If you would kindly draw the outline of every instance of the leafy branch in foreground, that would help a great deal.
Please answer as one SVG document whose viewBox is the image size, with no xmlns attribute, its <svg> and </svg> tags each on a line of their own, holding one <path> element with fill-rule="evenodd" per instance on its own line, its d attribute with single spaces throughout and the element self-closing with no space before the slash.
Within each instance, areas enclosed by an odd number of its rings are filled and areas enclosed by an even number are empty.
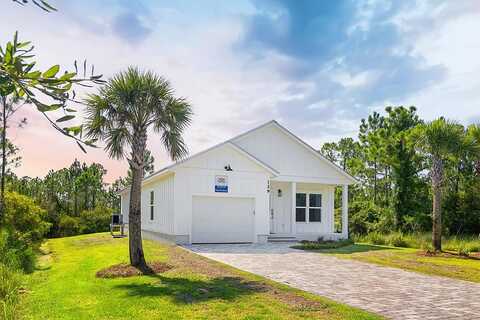
<svg viewBox="0 0 480 320">
<path fill-rule="evenodd" d="M 30 3 L 31 2 L 32 3 L 41 9 L 47 12 L 57 11 L 57 9 L 49 4 L 49 3 L 43 0 L 13 0 L 13 2 L 23 6 Z"/>
<path fill-rule="evenodd" d="M 8 126 L 7 119 L 8 108 L 7 103 L 10 99 L 21 99 L 36 107 L 54 128 L 66 136 L 75 140 L 78 146 L 86 153 L 84 145 L 94 146 L 95 139 L 83 140 L 82 135 L 82 125 L 66 126 L 62 124 L 75 118 L 76 109 L 67 106 L 67 102 L 75 102 L 75 92 L 72 88 L 73 84 L 88 87 L 94 84 L 101 84 L 105 82 L 101 79 L 102 75 L 95 75 L 93 65 L 91 69 L 91 74 L 87 78 L 87 62 L 83 62 L 83 77 L 77 77 L 78 71 L 77 63 L 75 62 L 75 72 L 64 71 L 60 73 L 60 65 L 54 65 L 43 71 L 36 68 L 35 55 L 33 54 L 34 46 L 29 42 L 19 42 L 18 37 L 18 32 L 15 32 L 13 40 L 8 42 L 5 47 L 0 46 L 0 95 L 2 122 L 2 129 L 1 133 L 2 149 L 5 149 L 7 138 L 7 130 Z M 0 220 L 3 215 L 4 203 L 4 181 L 0 192 Z M 63 115 L 54 121 L 47 113 L 54 111 L 63 111 Z M 2 182 L 4 180 L 4 170 L 3 166 Z M 5 158 L 3 162 L 5 166 Z"/>
<path fill-rule="evenodd" d="M 0 46 L 0 96 L 5 97 L 12 95 L 26 99 L 31 103 L 36 106 L 37 110 L 41 112 L 54 128 L 63 134 L 74 139 L 83 151 L 86 151 L 82 145 L 93 146 L 94 140 L 82 140 L 82 126 L 61 126 L 65 122 L 74 119 L 76 110 L 71 107 L 67 107 L 67 102 L 75 102 L 75 91 L 71 89 L 73 84 L 88 87 L 92 84 L 101 84 L 105 82 L 101 79 L 102 75 L 95 75 L 93 66 L 91 67 L 89 76 L 87 76 L 87 64 L 84 60 L 83 67 L 83 77 L 77 77 L 78 73 L 78 68 L 75 60 L 75 72 L 64 71 L 61 75 L 59 65 L 55 65 L 44 71 L 39 70 L 35 68 L 36 62 L 32 60 L 36 57 L 33 53 L 34 47 L 30 42 L 20 42 L 18 39 L 18 33 L 16 31 L 13 41 L 7 43 L 5 47 Z M 47 113 L 52 111 L 63 110 L 64 115 L 54 121 Z"/>
</svg>

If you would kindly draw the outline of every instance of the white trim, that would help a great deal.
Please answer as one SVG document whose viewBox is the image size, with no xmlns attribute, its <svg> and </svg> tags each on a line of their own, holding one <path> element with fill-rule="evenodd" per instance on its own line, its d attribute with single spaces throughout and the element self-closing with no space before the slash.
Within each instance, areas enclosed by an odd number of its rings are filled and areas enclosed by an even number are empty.
<svg viewBox="0 0 480 320">
<path fill-rule="evenodd" d="M 295 235 L 296 233 L 296 199 L 297 187 L 297 183 L 295 182 L 291 182 L 291 228 L 292 234 Z"/>
<path fill-rule="evenodd" d="M 326 158 L 318 151 L 287 129 L 281 125 L 275 120 L 271 120 L 225 141 L 204 150 L 193 155 L 180 160 L 153 173 L 142 180 L 142 186 L 148 181 L 156 177 L 159 177 L 164 175 L 170 173 L 172 168 L 188 161 L 194 158 L 226 144 L 233 146 L 236 150 L 240 152 L 273 175 L 278 177 L 281 173 L 244 150 L 233 142 L 255 131 L 273 124 L 289 137 L 301 145 L 318 158 L 326 163 L 346 178 L 353 184 L 359 182 L 355 178 L 346 172 L 337 165 Z M 297 180 L 297 182 L 312 182 L 325 183 L 340 184 L 331 179 L 331 182 L 326 181 L 321 177 L 304 177 L 307 179 L 317 181 L 305 181 Z M 127 190 L 129 186 L 118 192 L 120 194 Z M 291 180 L 277 180 L 280 181 L 293 181 Z"/>
<path fill-rule="evenodd" d="M 323 221 L 323 213 L 324 193 L 319 191 L 303 191 L 299 190 L 301 191 L 297 191 L 296 190 L 294 203 L 295 207 L 295 222 L 298 223 L 303 223 L 307 224 L 314 223 L 322 223 Z M 311 208 L 309 199 L 311 194 L 319 195 L 321 196 L 321 200 L 320 207 L 312 207 Z M 320 209 L 320 221 L 310 221 L 310 219 L 309 212 L 310 208 L 315 209 Z M 297 206 L 296 203 L 296 195 L 299 194 L 305 194 L 306 197 L 305 202 L 306 200 L 305 206 Z M 297 221 L 296 218 L 296 209 L 298 208 L 305 209 L 305 221 Z"/>
<path fill-rule="evenodd" d="M 342 231 L 341 233 L 344 238 L 344 239 L 348 239 L 348 185 L 344 185 L 342 188 Z"/>
<path fill-rule="evenodd" d="M 345 177 L 350 180 L 352 184 L 358 183 L 358 180 L 346 172 L 341 168 L 337 165 L 326 158 L 318 151 L 290 131 L 286 128 L 279 124 L 276 120 L 272 120 L 271 123 L 275 125 L 280 129 L 288 136 L 292 138 L 292 139 L 296 141 L 318 158 L 330 165 L 330 166 Z"/>
</svg>

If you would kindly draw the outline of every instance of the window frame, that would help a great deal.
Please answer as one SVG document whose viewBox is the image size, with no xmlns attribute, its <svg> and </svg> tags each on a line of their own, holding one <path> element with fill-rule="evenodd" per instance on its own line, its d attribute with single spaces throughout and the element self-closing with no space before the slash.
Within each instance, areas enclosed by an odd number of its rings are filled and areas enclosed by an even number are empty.
<svg viewBox="0 0 480 320">
<path fill-rule="evenodd" d="M 323 201 L 323 197 L 322 193 L 316 192 L 310 192 L 312 193 L 308 193 L 308 221 L 314 223 L 321 223 L 322 219 L 322 213 Z M 310 221 L 310 209 L 319 209 L 320 211 L 320 220 L 318 221 Z M 310 195 L 319 195 L 320 197 L 320 206 L 310 206 Z"/>
<path fill-rule="evenodd" d="M 155 207 L 155 194 L 154 190 L 150 190 L 149 195 L 149 201 L 150 217 L 150 221 L 153 221 L 154 219 L 155 213 L 154 215 Z"/>
<path fill-rule="evenodd" d="M 304 223 L 305 223 L 309 220 L 307 219 L 308 213 L 308 193 L 304 192 L 296 192 L 295 195 L 295 222 Z M 297 219 L 297 215 L 296 213 L 297 209 L 305 209 L 305 220 L 303 221 L 298 221 Z M 299 194 L 305 194 L 305 206 L 298 206 L 297 203 L 297 195 Z"/>
<path fill-rule="evenodd" d="M 297 221 L 296 215 L 295 218 L 295 222 L 298 223 L 322 223 L 323 203 L 323 199 L 324 197 L 322 192 L 314 191 L 310 192 L 304 191 L 297 191 L 295 194 L 295 212 L 297 208 L 305 209 L 305 220 L 303 221 Z M 318 221 L 310 221 L 310 208 L 313 209 L 320 209 L 320 220 Z M 310 206 L 310 196 L 311 194 L 318 195 L 320 195 L 321 199 L 320 200 L 320 206 L 318 207 L 314 206 Z M 297 194 L 305 194 L 306 198 L 306 201 L 305 206 L 297 206 L 296 200 Z"/>
</svg>

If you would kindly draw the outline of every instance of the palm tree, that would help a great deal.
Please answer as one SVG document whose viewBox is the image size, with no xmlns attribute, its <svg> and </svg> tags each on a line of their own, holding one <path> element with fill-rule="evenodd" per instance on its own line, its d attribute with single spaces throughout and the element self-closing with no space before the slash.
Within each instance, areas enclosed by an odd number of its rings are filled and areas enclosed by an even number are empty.
<svg viewBox="0 0 480 320">
<path fill-rule="evenodd" d="M 470 136 L 466 134 L 463 126 L 453 121 L 445 120 L 443 117 L 425 124 L 418 125 L 413 132 L 413 137 L 415 145 L 426 155 L 431 165 L 430 176 L 432 187 L 433 200 L 432 215 L 432 244 L 435 251 L 441 251 L 442 223 L 441 201 L 442 197 L 442 186 L 444 178 L 444 168 L 445 162 L 448 158 L 459 154 L 463 152 L 477 152 L 478 148 L 478 144 Z"/>
<path fill-rule="evenodd" d="M 130 188 L 129 221 L 129 241 L 130 263 L 142 270 L 148 270 L 143 251 L 141 232 L 141 183 L 143 175 L 147 135 L 149 128 L 161 135 L 161 141 L 173 160 L 177 160 L 187 155 L 187 149 L 183 139 L 182 134 L 191 121 L 192 112 L 190 104 L 184 98 L 176 98 L 169 82 L 151 72 L 143 72 L 130 66 L 127 71 L 121 72 L 114 76 L 95 94 L 91 94 L 85 99 L 86 105 L 86 131 L 89 138 L 101 140 L 105 143 L 105 148 L 111 158 L 121 159 L 127 158 L 132 175 L 132 182 Z"/>
</svg>

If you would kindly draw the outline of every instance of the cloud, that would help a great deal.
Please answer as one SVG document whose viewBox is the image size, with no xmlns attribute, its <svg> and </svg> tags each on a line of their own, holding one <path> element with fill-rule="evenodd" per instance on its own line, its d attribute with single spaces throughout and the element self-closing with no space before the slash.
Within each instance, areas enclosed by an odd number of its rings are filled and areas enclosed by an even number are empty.
<svg viewBox="0 0 480 320">
<path fill-rule="evenodd" d="M 443 115 L 461 120 L 478 121 L 480 98 L 480 83 L 477 78 L 480 71 L 480 38 L 472 36 L 472 30 L 480 30 L 479 6 L 477 1 L 446 2 L 368 0 L 364 1 L 281 1 L 277 0 L 239 1 L 191 1 L 173 2 L 110 0 L 100 1 L 86 0 L 57 3 L 60 12 L 46 15 L 31 7 L 23 8 L 0 1 L 0 12 L 7 12 L 0 22 L 3 32 L 0 43 L 5 43 L 17 28 L 24 40 L 33 40 L 40 68 L 46 68 L 57 63 L 69 67 L 74 59 L 87 59 L 106 78 L 132 64 L 154 71 L 170 80 L 177 94 L 191 102 L 195 114 L 192 125 L 187 131 L 185 137 L 191 152 L 197 152 L 273 118 L 277 119 L 312 145 L 318 147 L 324 142 L 355 134 L 360 119 L 388 104 L 417 105 L 420 116 L 430 119 Z M 100 147 L 85 155 L 70 141 L 59 135 L 33 111 L 26 115 L 30 121 L 27 127 L 15 133 L 15 143 L 22 147 L 23 165 L 17 170 L 17 174 L 42 175 L 50 169 L 69 165 L 75 157 L 88 162 L 96 161 L 106 165 L 109 181 L 126 173 L 127 163 L 109 159 Z M 169 160 L 156 136 L 150 135 L 148 144 L 156 159 L 156 169 L 164 166 Z"/>
<path fill-rule="evenodd" d="M 339 122 L 338 133 L 345 132 L 345 120 L 354 119 L 364 116 L 374 107 L 383 104 L 386 100 L 399 101 L 445 78 L 447 70 L 440 64 L 431 64 L 422 56 L 414 52 L 414 43 L 412 37 L 407 37 L 395 18 L 402 12 L 411 11 L 417 4 L 413 1 L 371 1 L 367 2 L 349 1 L 291 1 L 271 0 L 266 2 L 254 2 L 258 12 L 247 20 L 245 34 L 238 45 L 251 54 L 251 60 L 269 61 L 269 56 L 276 55 L 285 57 L 283 61 L 277 60 L 274 68 L 284 71 L 284 77 L 292 82 L 290 90 L 302 98 L 278 103 L 277 107 L 282 117 L 296 126 L 301 126 L 302 122 L 311 121 L 318 122 L 317 126 L 303 126 L 306 134 L 315 135 L 322 126 L 329 122 L 332 132 L 336 128 L 332 123 Z M 329 107 L 311 109 L 311 105 L 328 102 Z M 307 90 L 297 86 L 298 82 L 311 83 Z"/>
<path fill-rule="evenodd" d="M 129 42 L 134 44 L 140 42 L 146 38 L 152 31 L 150 28 L 146 27 L 142 20 L 140 16 L 132 12 L 127 12 L 119 15 L 114 18 L 112 24 L 112 30 L 116 35 Z"/>
</svg>

